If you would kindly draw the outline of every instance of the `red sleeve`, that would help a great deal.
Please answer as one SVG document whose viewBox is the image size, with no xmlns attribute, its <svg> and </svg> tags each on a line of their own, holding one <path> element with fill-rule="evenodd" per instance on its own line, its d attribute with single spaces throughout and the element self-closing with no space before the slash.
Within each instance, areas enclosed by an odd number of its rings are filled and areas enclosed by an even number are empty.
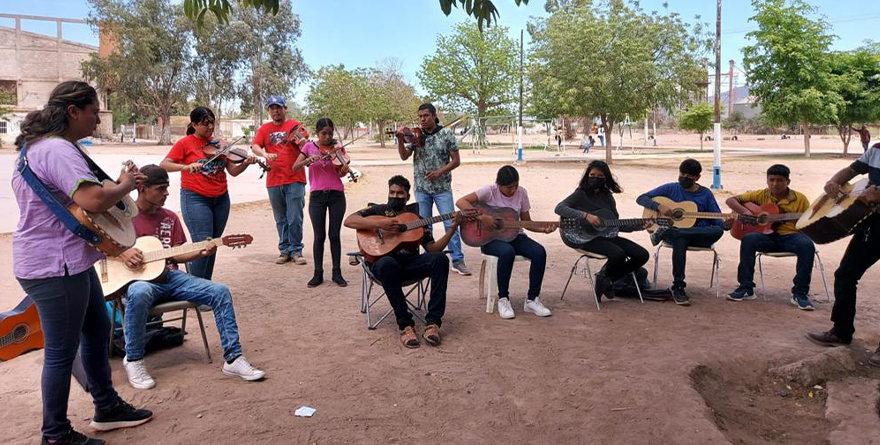
<svg viewBox="0 0 880 445">
<path fill-rule="evenodd" d="M 187 136 L 177 141 L 165 157 L 169 159 L 173 162 L 178 163 L 182 163 L 186 156 L 186 141 L 189 137 Z"/>
<path fill-rule="evenodd" d="M 268 132 L 266 126 L 262 125 L 258 130 L 256 134 L 252 143 L 260 147 L 261 148 L 265 148 L 267 144 L 266 140 L 266 136 Z"/>
<path fill-rule="evenodd" d="M 181 223 L 179 218 L 174 212 L 168 211 L 169 216 L 174 220 L 171 236 L 171 246 L 176 246 L 187 243 L 187 239 L 185 234 Z"/>
</svg>

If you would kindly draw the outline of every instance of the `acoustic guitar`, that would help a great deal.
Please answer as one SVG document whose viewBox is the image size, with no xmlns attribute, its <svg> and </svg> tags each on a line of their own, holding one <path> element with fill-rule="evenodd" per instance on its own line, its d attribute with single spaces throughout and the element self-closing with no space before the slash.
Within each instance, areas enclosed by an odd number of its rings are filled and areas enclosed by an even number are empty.
<svg viewBox="0 0 880 445">
<path fill-rule="evenodd" d="M 134 200 L 129 195 L 125 195 L 121 200 L 104 212 L 97 213 L 84 210 L 76 204 L 72 204 L 67 208 L 70 212 L 80 223 L 93 231 L 101 237 L 101 242 L 93 246 L 100 251 L 109 256 L 116 256 L 133 246 L 137 237 L 132 219 L 138 215 L 138 209 Z M 103 188 L 115 186 L 116 182 L 106 178 L 102 183 Z M 137 169 L 132 160 L 123 163 L 127 168 Z"/>
<path fill-rule="evenodd" d="M 366 261 L 372 263 L 384 256 L 405 248 L 409 250 L 417 251 L 424 232 L 418 229 L 444 221 L 454 219 L 459 213 L 468 218 L 478 215 L 476 211 L 458 211 L 429 218 L 421 219 L 415 214 L 408 212 L 392 217 L 377 215 L 367 216 L 367 220 L 379 221 L 395 219 L 400 223 L 399 227 L 395 230 L 369 229 L 360 229 L 356 231 L 356 235 L 360 251 Z"/>
<path fill-rule="evenodd" d="M 479 247 L 495 240 L 510 242 L 518 235 L 521 228 L 536 229 L 541 229 L 549 225 L 557 229 L 561 225 L 576 225 L 570 221 L 520 221 L 520 214 L 511 208 L 491 206 L 480 202 L 472 204 L 480 214 L 491 216 L 495 222 L 494 227 L 485 225 L 478 219 L 474 218 L 463 222 L 460 227 L 461 240 L 466 244 L 473 247 Z"/>
<path fill-rule="evenodd" d="M 818 244 L 826 244 L 848 236 L 856 226 L 875 212 L 877 208 L 868 204 L 860 198 L 869 185 L 869 179 L 865 178 L 853 184 L 846 184 L 840 187 L 841 195 L 836 198 L 832 198 L 823 193 L 814 202 L 810 209 L 802 215 L 796 224 L 797 228 Z"/>
<path fill-rule="evenodd" d="M 777 224 L 781 222 L 795 220 L 799 219 L 802 215 L 801 213 L 779 213 L 779 209 L 777 205 L 773 203 L 768 203 L 760 206 L 751 202 L 741 204 L 753 213 L 755 220 L 743 217 L 738 217 L 731 229 L 732 236 L 741 241 L 745 235 L 752 233 L 759 233 L 768 235 L 773 233 Z"/>
<path fill-rule="evenodd" d="M 657 204 L 662 204 L 672 209 L 670 216 L 662 215 L 657 211 L 646 208 L 643 213 L 643 218 L 668 218 L 672 220 L 672 225 L 677 228 L 686 228 L 693 227 L 698 219 L 718 219 L 725 220 L 731 218 L 741 218 L 751 220 L 755 218 L 744 215 L 740 215 L 736 213 L 726 213 L 704 212 L 698 211 L 697 204 L 691 201 L 685 201 L 677 202 L 665 197 L 660 196 L 652 198 Z M 655 231 L 658 226 L 656 225 L 648 228 L 649 233 Z"/>
<path fill-rule="evenodd" d="M 582 218 L 560 218 L 560 234 L 564 242 L 568 245 L 581 245 L 599 237 L 615 237 L 623 227 L 632 228 L 639 230 L 645 229 L 647 223 L 656 224 L 662 227 L 672 227 L 672 220 L 668 218 L 634 218 L 622 219 L 616 218 L 614 213 L 609 209 L 601 209 L 588 212 L 598 217 L 602 223 L 598 226 L 594 225 Z"/>
<path fill-rule="evenodd" d="M 116 293 L 133 281 L 149 281 L 158 278 L 166 269 L 166 259 L 184 254 L 203 250 L 213 246 L 244 247 L 252 242 L 252 236 L 247 234 L 225 235 L 221 238 L 168 248 L 164 248 L 160 240 L 152 236 L 146 236 L 138 238 L 134 246 L 143 252 L 144 262 L 138 270 L 129 269 L 118 257 L 109 257 L 100 261 L 97 266 L 100 281 L 105 298 Z"/>
<path fill-rule="evenodd" d="M 0 313 L 0 361 L 8 361 L 28 351 L 44 347 L 44 338 L 37 310 L 34 303 L 29 297 L 25 297 L 12 311 Z"/>
</svg>

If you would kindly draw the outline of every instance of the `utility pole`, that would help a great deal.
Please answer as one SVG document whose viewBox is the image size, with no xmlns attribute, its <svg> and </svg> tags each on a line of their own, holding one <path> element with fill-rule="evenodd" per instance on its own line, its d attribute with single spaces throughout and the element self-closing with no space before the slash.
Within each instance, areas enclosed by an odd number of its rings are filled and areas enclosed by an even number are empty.
<svg viewBox="0 0 880 445">
<path fill-rule="evenodd" d="M 721 88 L 720 84 L 721 80 L 721 73 L 720 69 L 721 59 L 721 20 L 722 0 L 717 0 L 716 34 L 715 45 L 715 83 L 714 112 L 714 145 L 713 180 L 712 189 L 722 189 L 721 178 L 721 115 L 720 110 L 721 106 L 720 97 Z"/>
<path fill-rule="evenodd" d="M 524 46 L 524 30 L 521 29 L 521 38 L 520 70 L 519 97 L 519 124 L 517 129 L 518 139 L 518 147 L 517 162 L 523 162 L 523 84 L 524 68 L 523 64 Z"/>
</svg>

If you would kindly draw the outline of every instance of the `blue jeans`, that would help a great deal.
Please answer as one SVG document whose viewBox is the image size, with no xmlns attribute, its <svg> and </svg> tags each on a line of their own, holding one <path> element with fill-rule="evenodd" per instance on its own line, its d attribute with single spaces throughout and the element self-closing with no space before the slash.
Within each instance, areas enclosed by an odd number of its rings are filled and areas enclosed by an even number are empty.
<svg viewBox="0 0 880 445">
<path fill-rule="evenodd" d="M 186 189 L 181 189 L 181 203 L 183 219 L 189 231 L 192 242 L 199 242 L 211 238 L 218 238 L 222 236 L 227 222 L 230 210 L 230 201 L 228 193 L 214 198 L 207 197 Z M 190 271 L 192 275 L 209 280 L 211 280 L 215 261 L 215 255 L 206 257 L 195 260 L 190 263 Z"/>
<path fill-rule="evenodd" d="M 432 194 L 417 190 L 415 193 L 416 200 L 419 205 L 419 216 L 424 219 L 433 216 L 433 206 L 435 203 L 440 214 L 451 213 L 455 211 L 453 196 L 451 190 Z M 447 246 L 451 252 L 453 262 L 464 260 L 464 256 L 462 250 L 460 236 L 456 228 L 456 232 L 451 238 Z M 452 224 L 452 220 L 445 220 L 444 225 L 447 232 Z M 432 231 L 431 225 L 427 228 Z"/>
<path fill-rule="evenodd" d="M 524 234 L 520 234 L 510 242 L 496 240 L 481 246 L 482 253 L 498 257 L 497 273 L 498 293 L 498 298 L 509 298 L 509 284 L 516 254 L 530 259 L 528 299 L 533 300 L 539 296 L 541 290 L 546 263 L 546 251 L 544 247 Z"/>
<path fill-rule="evenodd" d="M 199 278 L 178 270 L 167 272 L 167 281 L 163 283 L 140 281 L 132 283 L 128 288 L 126 296 L 126 307 L 124 321 L 124 329 L 126 344 L 126 356 L 129 361 L 140 360 L 144 355 L 146 321 L 152 307 L 157 304 L 169 301 L 187 301 L 202 305 L 207 305 L 212 308 L 224 353 L 224 358 L 228 361 L 242 354 L 238 329 L 230 292 L 226 285 Z"/>
<path fill-rule="evenodd" d="M 797 233 L 788 235 L 751 233 L 743 237 L 740 247 L 740 258 L 737 276 L 740 287 L 755 288 L 754 273 L 756 252 L 789 252 L 797 254 L 796 273 L 793 281 L 792 294 L 805 296 L 809 294 L 812 270 L 815 256 L 815 245 L 805 234 Z"/>
<path fill-rule="evenodd" d="M 664 237 L 665 241 L 672 245 L 673 252 L 672 256 L 673 270 L 673 288 L 682 289 L 686 288 L 685 273 L 687 250 L 688 246 L 701 247 L 710 247 L 723 236 L 724 231 L 721 226 L 713 225 L 711 226 L 705 226 L 685 228 L 671 228 Z"/>
<path fill-rule="evenodd" d="M 303 220 L 305 201 L 305 184 L 296 182 L 268 188 L 268 195 L 273 212 L 279 237 L 278 249 L 281 255 L 293 256 L 302 254 L 303 247 Z"/>
<path fill-rule="evenodd" d="M 75 275 L 31 280 L 18 279 L 24 291 L 36 304 L 45 341 L 44 360 L 41 381 L 43 408 L 42 434 L 48 439 L 57 439 L 66 433 L 71 427 L 67 412 L 73 362 L 79 348 L 90 392 L 97 411 L 106 411 L 115 407 L 119 398 L 112 385 L 111 370 L 108 359 L 108 347 L 110 322 L 104 301 L 102 289 L 94 267 Z"/>
</svg>

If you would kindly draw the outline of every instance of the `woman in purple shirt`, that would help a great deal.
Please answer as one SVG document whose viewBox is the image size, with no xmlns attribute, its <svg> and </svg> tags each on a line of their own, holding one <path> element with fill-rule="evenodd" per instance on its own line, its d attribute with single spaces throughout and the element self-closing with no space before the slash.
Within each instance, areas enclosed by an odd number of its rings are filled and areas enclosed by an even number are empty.
<svg viewBox="0 0 880 445">
<path fill-rule="evenodd" d="M 13 241 L 13 262 L 14 274 L 25 292 L 36 304 L 45 340 L 45 355 L 41 381 L 43 401 L 42 444 L 104 444 L 102 440 L 89 438 L 73 430 L 67 415 L 72 366 L 79 348 L 95 408 L 90 427 L 100 431 L 140 425 L 151 419 L 151 411 L 136 409 L 121 399 L 112 386 L 108 350 L 110 321 L 105 307 L 103 292 L 93 265 L 103 256 L 82 239 L 70 232 L 17 172 L 13 174 L 12 185 L 20 210 L 20 219 Z M 98 97 L 95 89 L 84 82 L 69 81 L 56 85 L 45 108 L 27 114 L 15 143 L 17 150 L 27 146 L 27 165 L 52 194 L 65 206 L 75 204 L 90 212 L 104 212 L 134 189 L 143 176 L 135 170 L 124 171 L 115 186 L 103 187 L 76 144 L 79 139 L 90 136 L 100 122 Z"/>
<path fill-rule="evenodd" d="M 515 318 L 515 314 L 509 300 L 509 284 L 515 257 L 520 255 L 530 259 L 529 284 L 527 298 L 524 303 L 524 311 L 533 313 L 541 317 L 551 316 L 551 311 L 538 299 L 541 289 L 546 263 L 546 252 L 543 246 L 530 238 L 520 228 L 520 233 L 511 241 L 494 240 L 481 247 L 482 253 L 498 257 L 497 275 L 498 289 L 498 310 L 501 317 L 507 319 Z M 507 165 L 500 168 L 497 174 L 495 184 L 484 186 L 458 200 L 456 204 L 462 210 L 474 210 L 473 203 L 478 202 L 497 207 L 506 207 L 515 210 L 523 221 L 531 221 L 530 204 L 526 190 L 519 186 L 519 174 L 513 166 Z M 555 226 L 547 225 L 542 227 L 528 230 L 540 233 L 549 233 L 555 230 Z M 483 215 L 479 217 L 485 226 L 493 226 L 495 222 L 490 215 Z"/>
</svg>

